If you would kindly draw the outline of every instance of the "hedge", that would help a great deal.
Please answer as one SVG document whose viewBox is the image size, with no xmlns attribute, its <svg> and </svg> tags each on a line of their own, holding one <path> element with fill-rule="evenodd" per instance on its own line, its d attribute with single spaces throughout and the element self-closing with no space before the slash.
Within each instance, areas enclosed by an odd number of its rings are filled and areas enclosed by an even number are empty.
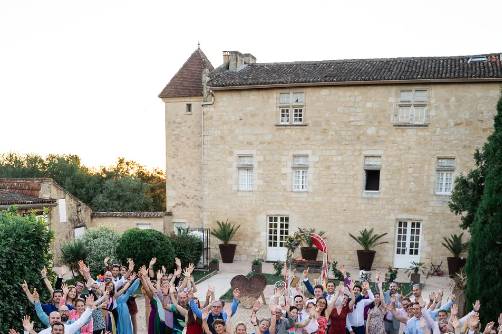
<svg viewBox="0 0 502 334">
<path fill-rule="evenodd" d="M 52 256 L 50 252 L 51 241 L 53 236 L 43 219 L 37 218 L 33 215 L 23 216 L 16 213 L 15 207 L 0 212 L 0 329 L 0 333 L 8 333 L 9 328 L 14 328 L 22 332 L 22 319 L 25 314 L 30 314 L 33 320 L 37 319 L 30 304 L 19 285 L 25 279 L 30 289 L 37 288 L 43 301 L 47 301 L 50 297 L 41 280 L 40 271 L 44 265 L 50 269 Z"/>
<path fill-rule="evenodd" d="M 166 235 L 158 231 L 149 229 L 145 230 L 136 228 L 125 231 L 120 238 L 116 250 L 116 254 L 118 258 L 122 263 L 126 264 L 128 258 L 132 258 L 134 260 L 136 269 L 143 265 L 148 266 L 149 263 L 152 257 L 156 257 L 157 261 L 155 269 L 159 269 L 161 266 L 165 266 L 169 272 L 174 266 L 174 261 L 175 253 L 170 238 Z"/>
<path fill-rule="evenodd" d="M 182 266 L 184 268 L 190 263 L 194 263 L 196 266 L 200 259 L 202 254 L 203 248 L 203 244 L 200 238 L 194 235 L 190 234 L 186 232 L 181 232 L 177 235 L 171 235 L 171 239 L 173 244 L 176 256 L 181 260 Z"/>
</svg>

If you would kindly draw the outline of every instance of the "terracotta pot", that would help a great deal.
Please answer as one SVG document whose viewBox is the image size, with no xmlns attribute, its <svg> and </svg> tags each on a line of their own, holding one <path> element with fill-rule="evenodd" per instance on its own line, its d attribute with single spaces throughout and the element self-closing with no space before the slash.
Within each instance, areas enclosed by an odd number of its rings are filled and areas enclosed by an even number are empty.
<svg viewBox="0 0 502 334">
<path fill-rule="evenodd" d="M 252 264 L 252 269 L 251 267 L 252 272 L 258 273 L 262 273 L 262 265 L 261 263 L 259 264 Z"/>
<path fill-rule="evenodd" d="M 301 255 L 303 259 L 307 260 L 311 260 L 315 261 L 317 258 L 318 253 L 318 249 L 315 247 L 301 247 Z"/>
<path fill-rule="evenodd" d="M 459 273 L 466 263 L 466 259 L 465 259 L 458 257 L 447 257 L 448 269 L 450 278 L 455 276 L 455 274 Z"/>
<path fill-rule="evenodd" d="M 371 271 L 371 269 L 374 259 L 376 251 L 372 250 L 357 250 L 357 255 L 358 259 L 359 267 L 360 270 Z"/>
<path fill-rule="evenodd" d="M 222 260 L 223 263 L 233 263 L 235 253 L 237 244 L 219 244 L 220 253 Z"/>
</svg>

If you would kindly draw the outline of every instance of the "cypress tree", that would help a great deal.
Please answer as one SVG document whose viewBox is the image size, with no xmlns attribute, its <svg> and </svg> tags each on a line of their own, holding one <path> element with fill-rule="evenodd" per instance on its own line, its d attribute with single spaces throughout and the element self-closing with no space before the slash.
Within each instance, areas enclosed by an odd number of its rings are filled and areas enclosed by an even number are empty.
<svg viewBox="0 0 502 334">
<path fill-rule="evenodd" d="M 484 190 L 472 224 L 470 228 L 471 236 L 468 259 L 466 267 L 467 281 L 466 293 L 469 307 L 478 298 L 481 302 L 480 318 L 483 323 L 497 320 L 499 314 L 502 310 L 502 96 L 497 103 L 497 114 L 494 121 L 494 131 L 485 144 L 482 152 L 485 164 L 485 179 Z"/>
</svg>

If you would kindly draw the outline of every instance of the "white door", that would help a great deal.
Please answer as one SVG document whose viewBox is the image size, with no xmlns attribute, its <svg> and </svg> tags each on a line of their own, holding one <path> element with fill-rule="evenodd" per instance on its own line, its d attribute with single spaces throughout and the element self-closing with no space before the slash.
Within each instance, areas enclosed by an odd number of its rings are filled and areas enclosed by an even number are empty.
<svg viewBox="0 0 502 334">
<path fill-rule="evenodd" d="M 285 261 L 287 254 L 287 249 L 285 245 L 286 240 L 289 235 L 289 216 L 267 216 L 267 254 L 266 261 Z"/>
<path fill-rule="evenodd" d="M 420 262 L 420 248 L 421 230 L 422 226 L 420 221 L 406 220 L 398 220 L 396 227 L 396 240 L 395 244 L 394 267 L 399 268 L 408 268 L 413 260 L 415 262 Z"/>
</svg>

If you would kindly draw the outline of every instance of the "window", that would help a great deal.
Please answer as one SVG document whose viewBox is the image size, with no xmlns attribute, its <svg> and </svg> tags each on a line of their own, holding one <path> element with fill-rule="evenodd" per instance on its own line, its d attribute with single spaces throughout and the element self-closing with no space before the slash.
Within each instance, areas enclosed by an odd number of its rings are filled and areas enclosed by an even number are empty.
<svg viewBox="0 0 502 334">
<path fill-rule="evenodd" d="M 136 226 L 139 229 L 151 229 L 151 224 L 149 223 L 137 223 Z"/>
<path fill-rule="evenodd" d="M 74 229 L 74 239 L 77 240 L 82 239 L 85 234 L 86 230 L 86 227 L 84 226 L 80 227 L 78 227 Z"/>
<path fill-rule="evenodd" d="M 365 156 L 364 159 L 365 183 L 364 190 L 367 192 L 380 192 L 380 178 L 381 160 L 381 156 Z"/>
<path fill-rule="evenodd" d="M 186 106 L 186 113 L 191 113 L 192 111 L 192 105 L 191 103 L 187 103 Z"/>
<path fill-rule="evenodd" d="M 253 155 L 238 155 L 238 163 L 237 167 L 238 173 L 238 191 L 252 191 L 254 184 L 254 160 Z"/>
<path fill-rule="evenodd" d="M 453 182 L 453 176 L 455 169 L 455 158 L 437 158 L 436 175 L 436 194 L 441 195 L 450 195 L 452 190 Z"/>
<path fill-rule="evenodd" d="M 286 247 L 287 240 L 289 235 L 289 216 L 268 216 L 268 238 L 267 236 L 268 247 Z"/>
<path fill-rule="evenodd" d="M 401 90 L 399 101 L 395 109 L 393 120 L 394 124 L 399 125 L 427 125 L 429 120 L 428 113 L 428 90 L 424 89 L 410 89 L 408 90 Z"/>
<path fill-rule="evenodd" d="M 293 170 L 293 191 L 297 191 L 299 192 L 308 190 L 308 170 L 309 164 L 308 159 L 308 155 L 293 155 L 293 162 L 292 166 Z"/>
<path fill-rule="evenodd" d="M 283 125 L 291 124 L 295 125 L 304 124 L 304 113 L 305 109 L 304 96 L 304 92 L 293 92 L 289 93 L 279 93 L 279 123 Z"/>
</svg>

